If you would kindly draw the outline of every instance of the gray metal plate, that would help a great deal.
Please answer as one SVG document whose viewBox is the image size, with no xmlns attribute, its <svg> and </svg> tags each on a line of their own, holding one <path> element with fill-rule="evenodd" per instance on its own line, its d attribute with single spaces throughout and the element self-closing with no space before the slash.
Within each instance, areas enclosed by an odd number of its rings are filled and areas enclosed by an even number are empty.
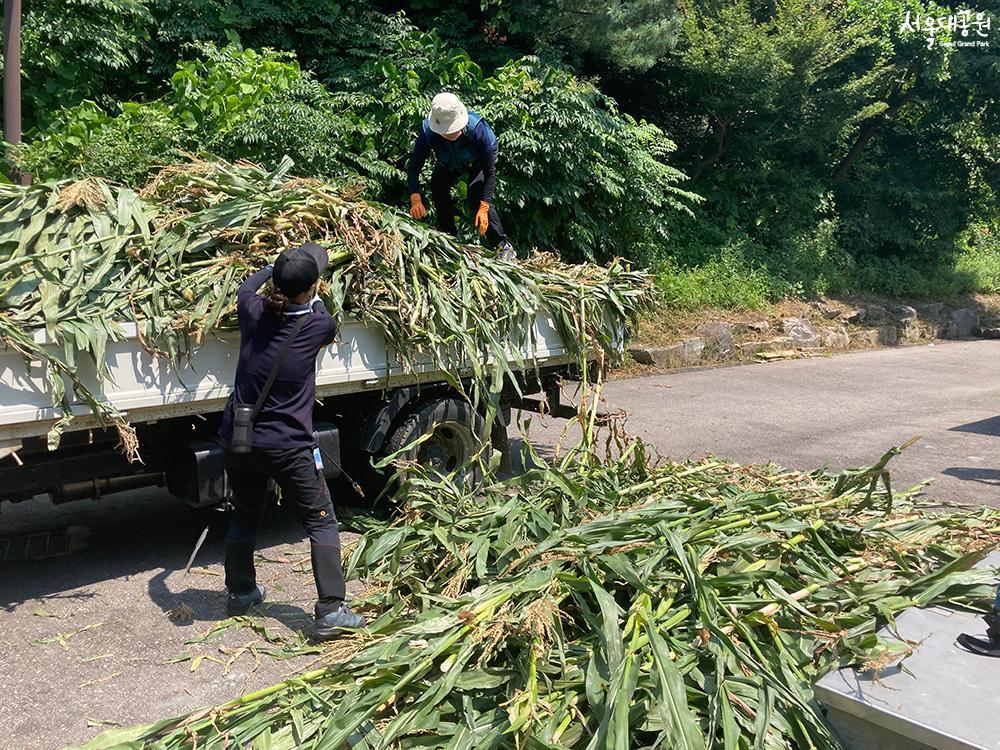
<svg viewBox="0 0 1000 750">
<path fill-rule="evenodd" d="M 939 750 L 1000 750 L 1000 659 L 974 655 L 954 644 L 959 633 L 983 634 L 986 626 L 978 615 L 939 608 L 924 609 L 912 608 L 897 617 L 897 632 L 905 640 L 919 643 L 914 652 L 899 665 L 888 667 L 877 678 L 850 668 L 838 670 L 823 677 L 815 686 L 817 698 L 830 709 L 843 712 L 878 727 Z M 1000 553 L 995 552 L 982 562 L 983 567 L 1000 565 Z M 887 640 L 897 640 L 891 633 L 884 631 L 880 634 Z"/>
</svg>

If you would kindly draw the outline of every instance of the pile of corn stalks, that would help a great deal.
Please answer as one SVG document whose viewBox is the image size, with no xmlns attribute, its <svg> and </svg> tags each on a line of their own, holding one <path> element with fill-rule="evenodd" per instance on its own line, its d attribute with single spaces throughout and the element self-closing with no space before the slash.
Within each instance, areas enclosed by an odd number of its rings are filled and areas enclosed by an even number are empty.
<svg viewBox="0 0 1000 750">
<path fill-rule="evenodd" d="M 564 265 L 541 253 L 522 263 L 504 263 L 482 248 L 465 246 L 394 211 L 363 201 L 351 189 L 287 176 L 292 163 L 286 160 L 271 174 L 253 165 L 199 162 L 163 169 L 141 193 L 94 180 L 47 183 L 26 188 L 0 184 L 0 342 L 30 358 L 45 361 L 54 404 L 64 415 L 49 436 L 53 448 L 70 418 L 74 394 L 105 422 L 117 423 L 123 434 L 130 430 L 116 412 L 82 384 L 75 373 L 78 357 L 91 356 L 103 378 L 111 378 L 104 361 L 107 344 L 122 337 L 121 322 L 136 322 L 142 344 L 149 354 L 177 360 L 191 353 L 211 329 L 234 326 L 235 292 L 243 277 L 270 262 L 282 248 L 311 240 L 329 249 L 331 264 L 319 290 L 332 314 L 349 314 L 381 330 L 405 362 L 428 355 L 462 388 L 456 363 L 471 366 L 472 397 L 490 405 L 510 367 L 510 352 L 529 351 L 535 314 L 549 312 L 566 343 L 582 358 L 590 351 L 616 355 L 621 347 L 619 332 L 647 299 L 650 279 L 617 263 L 608 268 Z M 33 331 L 43 327 L 62 352 L 37 342 Z"/>
<path fill-rule="evenodd" d="M 559 465 L 548 466 L 527 447 L 524 459 L 536 468 L 471 494 L 441 477 L 411 474 L 403 493 L 406 503 L 395 522 L 374 522 L 350 554 L 350 571 L 371 586 L 360 603 L 375 618 L 367 630 L 331 645 L 328 666 L 215 708 L 144 727 L 111 731 L 92 740 L 86 750 L 117 748 L 449 748 L 678 749 L 839 748 L 812 699 L 811 685 L 820 674 L 841 664 L 860 663 L 876 670 L 902 655 L 877 639 L 876 630 L 904 608 L 939 603 L 973 606 L 990 598 L 994 571 L 969 570 L 978 553 L 1000 540 L 1000 514 L 992 510 L 951 510 L 928 515 L 908 496 L 890 496 L 885 466 L 895 449 L 869 469 L 832 476 L 708 461 L 688 464 L 653 463 L 640 443 L 611 446 L 618 457 L 600 460 L 589 447 L 573 449 Z"/>
</svg>

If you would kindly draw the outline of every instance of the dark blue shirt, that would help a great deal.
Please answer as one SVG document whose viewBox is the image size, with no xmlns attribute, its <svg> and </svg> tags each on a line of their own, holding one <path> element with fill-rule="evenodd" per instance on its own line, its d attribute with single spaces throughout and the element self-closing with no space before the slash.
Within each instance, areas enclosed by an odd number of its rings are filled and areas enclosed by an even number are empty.
<svg viewBox="0 0 1000 750">
<path fill-rule="evenodd" d="M 473 179 L 482 171 L 484 182 L 483 202 L 491 203 L 496 180 L 496 160 L 498 141 L 488 123 L 479 114 L 469 111 L 469 122 L 455 141 L 450 141 L 431 130 L 427 119 L 423 120 L 422 128 L 415 141 L 407 172 L 409 193 L 420 193 L 419 179 L 421 170 L 430 152 L 433 151 L 440 166 L 452 172 L 468 172 Z"/>
<path fill-rule="evenodd" d="M 315 399 L 316 358 L 320 351 L 334 341 L 337 323 L 318 299 L 309 305 L 290 305 L 287 312 L 280 316 L 267 309 L 264 300 L 256 291 L 271 277 L 271 266 L 252 275 L 241 284 L 237 294 L 240 335 L 240 353 L 235 377 L 234 398 L 241 404 L 254 405 L 299 314 L 309 316 L 298 333 L 254 423 L 253 447 L 272 448 L 311 447 L 313 443 L 313 407 Z M 226 406 L 218 435 L 225 446 L 232 438 L 233 398 Z"/>
</svg>

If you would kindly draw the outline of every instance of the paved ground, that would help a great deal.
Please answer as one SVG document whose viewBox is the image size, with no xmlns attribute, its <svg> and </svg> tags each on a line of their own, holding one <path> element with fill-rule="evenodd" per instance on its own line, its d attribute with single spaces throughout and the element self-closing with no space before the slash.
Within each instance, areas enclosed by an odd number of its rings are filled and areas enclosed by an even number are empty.
<svg viewBox="0 0 1000 750">
<path fill-rule="evenodd" d="M 58 508 L 38 500 L 0 509 L 0 536 L 69 530 L 78 551 L 50 559 L 0 563 L 0 748 L 44 750 L 86 740 L 109 722 L 130 724 L 180 713 L 270 684 L 313 662 L 315 654 L 282 661 L 263 655 L 257 668 L 253 651 L 267 647 L 261 634 L 248 629 L 229 629 L 209 643 L 185 643 L 206 632 L 223 613 L 221 568 L 222 526 L 216 512 L 195 513 L 155 490 L 112 501 L 72 503 Z M 630 429 L 673 458 L 714 454 L 744 461 L 774 461 L 797 468 L 856 466 L 874 461 L 889 447 L 919 434 L 925 437 L 893 462 L 898 485 L 934 478 L 930 491 L 936 498 L 1000 506 L 1000 342 L 967 342 L 905 349 L 890 349 L 826 358 L 677 373 L 608 383 L 606 393 L 609 407 L 627 409 Z M 273 603 L 263 623 L 287 641 L 299 642 L 297 631 L 308 625 L 313 595 L 307 548 L 293 520 L 277 510 L 265 525 L 260 560 L 261 580 L 271 587 Z M 213 528 L 192 572 L 185 578 L 181 572 L 197 537 L 208 521 Z M 560 422 L 534 428 L 536 442 L 551 445 L 558 437 Z"/>
<path fill-rule="evenodd" d="M 73 553 L 49 559 L 17 561 L 0 566 L 0 727 L 0 748 L 12 750 L 44 750 L 86 740 L 101 729 L 150 721 L 223 701 L 285 679 L 294 672 L 315 667 L 316 653 L 283 660 L 260 654 L 269 645 L 261 634 L 248 628 L 229 628 L 208 642 L 189 644 L 225 618 L 222 573 L 224 522 L 218 511 L 195 512 L 157 490 L 127 495 L 127 502 L 81 502 L 57 508 L 38 500 L 2 509 L 2 534 L 70 529 L 86 546 Z M 260 623 L 292 646 L 303 642 L 299 632 L 309 630 L 314 595 L 308 548 L 292 516 L 276 508 L 266 522 L 258 557 L 258 579 L 268 587 L 270 602 Z M 205 524 L 211 523 L 210 535 L 186 578 L 182 571 Z"/>
<path fill-rule="evenodd" d="M 890 464 L 896 486 L 909 486 L 929 478 L 934 481 L 926 492 L 938 499 L 1000 507 L 1000 341 L 975 341 L 869 351 L 838 356 L 684 372 L 612 382 L 605 389 L 609 407 L 627 410 L 629 431 L 655 444 L 666 456 L 680 458 L 710 453 L 744 462 L 773 461 L 792 468 L 811 469 L 826 465 L 837 469 L 871 464 L 889 448 L 918 435 L 923 437 Z"/>
</svg>

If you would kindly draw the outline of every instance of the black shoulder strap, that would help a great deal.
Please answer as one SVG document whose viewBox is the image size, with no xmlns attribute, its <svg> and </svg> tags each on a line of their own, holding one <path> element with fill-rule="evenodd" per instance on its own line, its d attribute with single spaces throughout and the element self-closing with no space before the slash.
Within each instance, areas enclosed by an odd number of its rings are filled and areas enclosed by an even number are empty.
<svg viewBox="0 0 1000 750">
<path fill-rule="evenodd" d="M 267 380 L 261 390 L 252 412 L 251 420 L 256 419 L 277 376 L 298 333 L 303 326 L 309 313 L 299 315 L 282 348 L 278 355 L 274 365 Z"/>
</svg>

